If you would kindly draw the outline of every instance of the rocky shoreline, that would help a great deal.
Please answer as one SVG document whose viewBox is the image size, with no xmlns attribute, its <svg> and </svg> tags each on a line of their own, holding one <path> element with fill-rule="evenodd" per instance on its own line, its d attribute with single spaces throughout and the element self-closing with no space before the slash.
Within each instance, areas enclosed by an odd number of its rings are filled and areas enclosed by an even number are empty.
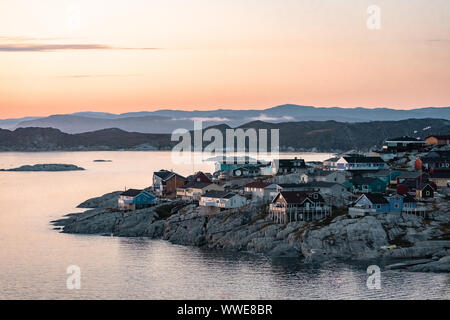
<svg viewBox="0 0 450 320">
<path fill-rule="evenodd" d="M 110 235 L 124 237 L 146 237 L 156 239 L 163 239 L 175 244 L 264 254 L 270 257 L 287 257 L 304 258 L 305 262 L 324 262 L 332 260 L 354 261 L 363 260 L 378 260 L 398 262 L 386 268 L 422 272 L 450 272 L 450 211 L 447 205 L 432 213 L 425 219 L 421 217 L 396 213 L 374 215 L 356 218 L 351 218 L 345 211 L 335 210 L 332 216 L 320 221 L 306 222 L 293 222 L 286 224 L 277 224 L 267 218 L 263 207 L 249 206 L 237 213 L 225 211 L 215 215 L 204 215 L 198 207 L 178 201 L 160 204 L 156 206 L 130 212 L 121 212 L 114 209 L 120 190 L 83 202 L 79 208 L 91 208 L 85 212 L 66 215 L 61 219 L 51 222 L 57 229 L 65 233 Z M 395 245 L 394 249 L 385 248 Z"/>
</svg>

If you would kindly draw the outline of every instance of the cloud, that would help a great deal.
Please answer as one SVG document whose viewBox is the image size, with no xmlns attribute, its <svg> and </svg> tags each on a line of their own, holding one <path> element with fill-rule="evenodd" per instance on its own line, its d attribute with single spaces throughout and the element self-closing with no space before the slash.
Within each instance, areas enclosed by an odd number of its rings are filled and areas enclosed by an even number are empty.
<svg viewBox="0 0 450 320">
<path fill-rule="evenodd" d="M 57 76 L 55 77 L 62 78 L 76 78 L 74 79 L 81 78 L 98 78 L 117 77 L 127 77 L 142 76 L 142 74 L 75 74 L 73 75 L 67 75 Z"/>
<path fill-rule="evenodd" d="M 162 48 L 142 47 L 116 47 L 108 45 L 100 44 L 25 44 L 21 43 L 5 44 L 0 44 L 0 51 L 7 52 L 50 52 L 68 50 L 157 50 Z"/>
<path fill-rule="evenodd" d="M 230 121 L 230 119 L 223 117 L 193 117 L 189 118 L 173 118 L 170 120 L 185 120 L 198 121 L 202 121 L 219 122 Z"/>
<path fill-rule="evenodd" d="M 295 120 L 294 118 L 289 116 L 277 117 L 270 117 L 264 114 L 262 114 L 257 117 L 253 117 L 248 120 L 253 121 L 291 121 Z"/>
</svg>

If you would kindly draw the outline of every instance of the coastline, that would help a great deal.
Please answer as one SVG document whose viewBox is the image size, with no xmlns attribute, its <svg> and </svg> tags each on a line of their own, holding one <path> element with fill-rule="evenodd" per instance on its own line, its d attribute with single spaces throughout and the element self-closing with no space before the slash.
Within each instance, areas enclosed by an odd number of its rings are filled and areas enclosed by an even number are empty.
<svg viewBox="0 0 450 320">
<path fill-rule="evenodd" d="M 120 191 L 87 200 L 77 207 L 89 209 L 81 213 L 69 214 L 60 219 L 51 222 L 60 232 L 75 234 L 92 234 L 125 237 L 145 237 L 165 240 L 175 244 L 260 254 L 273 258 L 286 257 L 302 259 L 306 263 L 321 263 L 335 260 L 353 262 L 368 260 L 383 261 L 391 261 L 395 264 L 385 268 L 424 272 L 450 272 L 450 240 L 448 236 L 450 225 L 450 216 L 445 212 L 435 212 L 427 219 L 420 217 L 397 214 L 381 214 L 355 218 L 351 218 L 343 211 L 336 211 L 332 217 L 317 221 L 307 222 L 293 222 L 286 224 L 277 224 L 266 219 L 265 211 L 254 204 L 236 213 L 226 211 L 213 215 L 202 214 L 195 206 L 176 201 L 126 213 L 111 209 L 116 202 Z M 382 247 L 398 244 L 398 248 L 391 250 Z"/>
</svg>

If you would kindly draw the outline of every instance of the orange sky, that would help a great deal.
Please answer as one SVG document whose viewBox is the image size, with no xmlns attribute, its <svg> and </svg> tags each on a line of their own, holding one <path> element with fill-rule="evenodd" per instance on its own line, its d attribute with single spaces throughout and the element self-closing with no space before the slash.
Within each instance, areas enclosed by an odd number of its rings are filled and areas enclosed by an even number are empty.
<svg viewBox="0 0 450 320">
<path fill-rule="evenodd" d="M 167 108 L 186 109 L 245 108 L 264 108 L 287 103 L 321 106 L 406 108 L 433 106 L 450 106 L 450 2 L 446 0 L 371 0 L 222 0 L 86 1 L 44 0 L 40 1 L 4 0 L 0 4 L 0 118 L 67 113 L 91 110 L 117 113 Z M 369 30 L 366 25 L 367 7 L 376 3 L 381 9 L 381 30 Z"/>
</svg>

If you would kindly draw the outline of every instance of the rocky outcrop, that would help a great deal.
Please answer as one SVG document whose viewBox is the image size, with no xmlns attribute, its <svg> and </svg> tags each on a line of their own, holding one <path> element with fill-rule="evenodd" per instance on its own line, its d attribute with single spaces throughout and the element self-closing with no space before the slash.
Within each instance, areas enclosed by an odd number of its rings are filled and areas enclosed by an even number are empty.
<svg viewBox="0 0 450 320">
<path fill-rule="evenodd" d="M 105 208 L 103 209 L 112 208 L 116 208 L 119 196 L 122 192 L 123 191 L 116 191 L 109 193 L 105 194 L 102 196 L 89 199 L 78 205 L 77 208 Z"/>
<path fill-rule="evenodd" d="M 30 171 L 51 171 L 49 172 L 58 171 L 79 171 L 84 170 L 86 169 L 70 164 L 38 164 L 34 165 L 25 165 L 17 168 L 9 169 L 1 169 L 0 171 L 21 171 L 25 172 Z"/>
<path fill-rule="evenodd" d="M 178 244 L 236 251 L 245 251 L 264 254 L 271 257 L 304 257 L 308 261 L 318 262 L 338 259 L 344 260 L 389 259 L 424 259 L 420 264 L 410 263 L 404 264 L 404 268 L 408 268 L 414 271 L 422 270 L 450 272 L 447 258 L 450 253 L 450 241 L 449 237 L 450 215 L 446 212 L 436 212 L 427 219 L 410 215 L 394 214 L 381 214 L 356 218 L 351 218 L 345 214 L 319 221 L 309 222 L 293 222 L 286 224 L 277 224 L 267 219 L 259 208 L 254 207 L 238 212 L 225 211 L 212 215 L 205 214 L 196 205 L 185 205 L 180 202 L 174 202 L 126 213 L 107 208 L 117 200 L 118 192 L 113 192 L 100 197 L 88 200 L 79 206 L 95 208 L 79 214 L 72 214 L 53 222 L 56 226 L 63 226 L 63 232 L 72 233 L 103 234 L 119 236 L 159 238 Z"/>
</svg>

